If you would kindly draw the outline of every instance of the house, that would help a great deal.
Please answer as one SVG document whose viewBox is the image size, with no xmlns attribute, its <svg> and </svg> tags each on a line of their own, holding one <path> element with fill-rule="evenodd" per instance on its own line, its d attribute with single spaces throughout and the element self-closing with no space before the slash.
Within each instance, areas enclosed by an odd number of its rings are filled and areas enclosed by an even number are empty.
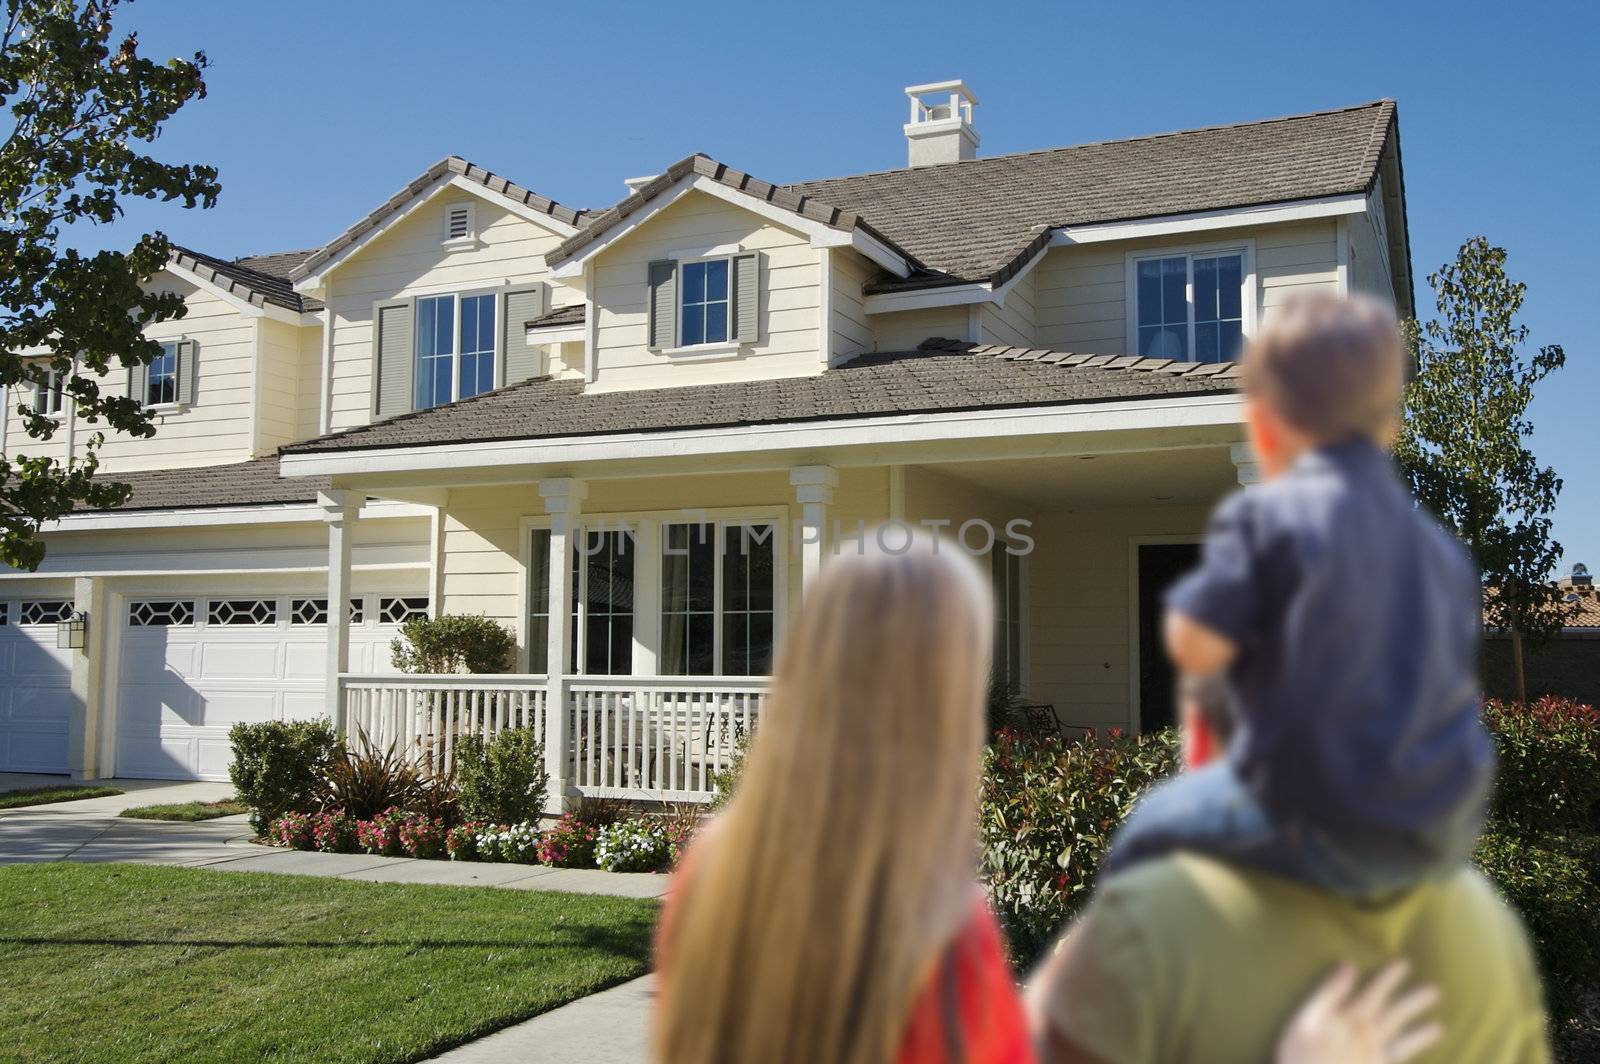
<svg viewBox="0 0 1600 1064">
<path fill-rule="evenodd" d="M 1555 580 L 1566 615 L 1560 629 L 1541 641 L 1524 641 L 1524 681 L 1529 699 L 1547 696 L 1570 698 L 1591 705 L 1600 705 L 1600 593 L 1586 564 L 1574 564 L 1569 576 Z M 1485 692 L 1488 696 L 1512 701 L 1518 696 L 1510 633 L 1492 626 L 1485 631 L 1481 667 Z"/>
<path fill-rule="evenodd" d="M 525 723 L 541 729 L 561 793 L 701 799 L 738 729 L 754 725 L 774 646 L 819 567 L 884 522 L 933 528 L 989 565 L 998 601 L 997 670 L 1069 726 L 1152 728 L 1171 719 L 1155 624 L 1158 590 L 1191 561 L 1208 510 L 1223 493 L 1252 478 L 1233 358 L 1264 312 L 1297 289 L 1373 292 L 1410 314 L 1412 290 L 1396 105 L 1388 99 L 1325 112 L 997 157 L 978 156 L 977 98 L 962 82 L 909 87 L 908 168 L 778 186 L 700 154 L 626 183 L 626 195 L 604 210 L 576 210 L 456 157 L 440 161 L 320 249 L 228 261 L 183 249 L 153 282 L 184 293 L 189 316 L 151 328 L 168 354 L 124 383 L 159 412 L 155 438 L 109 440 L 103 463 L 135 493 L 120 511 L 72 515 L 48 531 L 49 556 L 38 574 L 0 574 L 5 609 L 0 770 L 213 778 L 225 774 L 230 723 L 329 712 L 345 729 L 442 748 L 459 732 Z M 387 644 L 406 617 L 440 611 L 489 615 L 517 631 L 515 674 L 400 678 L 388 669 Z M 54 624 L 78 610 L 91 619 L 84 649 L 56 650 Z M 11 420 L 6 450 L 39 450 Z M 75 445 L 72 410 L 53 448 Z"/>
</svg>

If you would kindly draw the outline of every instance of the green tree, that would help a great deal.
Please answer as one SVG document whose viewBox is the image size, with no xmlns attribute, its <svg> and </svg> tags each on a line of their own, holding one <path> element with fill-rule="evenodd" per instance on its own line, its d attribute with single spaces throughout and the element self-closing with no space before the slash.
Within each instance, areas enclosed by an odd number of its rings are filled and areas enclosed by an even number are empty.
<svg viewBox="0 0 1600 1064">
<path fill-rule="evenodd" d="M 1566 361 L 1560 345 L 1548 345 L 1526 352 L 1527 326 L 1517 321 L 1527 286 L 1506 276 L 1506 251 L 1476 236 L 1461 246 L 1455 261 L 1429 276 L 1440 317 L 1425 324 L 1407 323 L 1417 371 L 1406 389 L 1404 426 L 1395 454 L 1415 493 L 1470 549 L 1483 576 L 1486 622 L 1510 634 L 1519 701 L 1526 699 L 1522 641 L 1545 639 L 1562 625 L 1568 608 L 1549 578 L 1562 549 L 1551 537 L 1551 516 L 1562 482 L 1550 466 L 1541 466 L 1526 443 L 1534 428 L 1527 411 L 1536 385 Z"/>
<path fill-rule="evenodd" d="M 154 434 L 151 418 L 132 397 L 104 393 L 99 381 L 114 364 L 145 365 L 161 352 L 159 344 L 142 336 L 144 325 L 183 316 L 182 297 L 145 291 L 142 285 L 168 262 L 169 245 L 162 233 L 143 234 L 128 252 L 107 251 L 86 255 L 60 245 L 64 229 L 78 223 L 108 225 L 120 217 L 125 199 L 178 200 L 187 208 L 213 206 L 219 188 L 215 167 L 161 162 L 142 151 L 188 100 L 204 96 L 204 55 L 158 63 L 139 55 L 137 33 L 118 34 L 112 23 L 121 0 L 6 0 L 0 43 L 0 104 L 9 110 L 9 129 L 0 148 L 0 388 L 13 416 L 32 440 L 49 441 L 61 427 L 40 401 L 52 373 L 62 384 L 63 404 L 74 403 L 78 421 L 93 426 L 68 459 L 0 453 L 0 563 L 34 570 L 45 554 L 38 527 L 79 507 L 108 507 L 127 500 L 127 486 L 95 479 L 96 453 L 108 429 L 144 438 Z"/>
</svg>

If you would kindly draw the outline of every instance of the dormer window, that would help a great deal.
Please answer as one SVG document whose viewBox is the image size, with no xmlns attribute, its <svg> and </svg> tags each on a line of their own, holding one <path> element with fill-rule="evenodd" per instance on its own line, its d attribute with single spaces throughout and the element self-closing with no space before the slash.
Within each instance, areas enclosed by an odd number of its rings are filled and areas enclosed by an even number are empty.
<svg viewBox="0 0 1600 1064">
<path fill-rule="evenodd" d="M 179 400 L 179 371 L 178 344 L 171 342 L 161 344 L 161 354 L 148 365 L 144 403 L 150 407 L 177 404 Z"/>
<path fill-rule="evenodd" d="M 472 243 L 476 238 L 474 205 L 469 202 L 448 205 L 445 210 L 445 223 L 444 244 Z"/>
<path fill-rule="evenodd" d="M 1255 283 L 1251 247 L 1212 248 L 1128 256 L 1128 270 L 1130 338 L 1139 356 L 1211 363 L 1238 359 L 1245 337 L 1253 328 Z"/>
<path fill-rule="evenodd" d="M 679 346 L 685 347 L 716 343 L 727 343 L 729 335 L 729 259 L 721 258 L 683 264 L 681 272 L 682 284 L 681 324 Z"/>
</svg>

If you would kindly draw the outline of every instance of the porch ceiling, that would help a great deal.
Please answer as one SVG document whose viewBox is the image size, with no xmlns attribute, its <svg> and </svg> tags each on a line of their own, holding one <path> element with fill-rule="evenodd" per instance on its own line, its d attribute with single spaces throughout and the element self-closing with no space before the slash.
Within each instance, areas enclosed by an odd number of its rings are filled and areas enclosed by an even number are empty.
<svg viewBox="0 0 1600 1064">
<path fill-rule="evenodd" d="M 1172 503 L 1211 503 L 1239 484 L 1228 446 L 1203 446 L 1144 452 L 1054 456 L 1006 461 L 955 462 L 926 466 L 945 475 L 1009 497 L 1043 511 L 1096 506 L 1146 505 Z"/>
</svg>

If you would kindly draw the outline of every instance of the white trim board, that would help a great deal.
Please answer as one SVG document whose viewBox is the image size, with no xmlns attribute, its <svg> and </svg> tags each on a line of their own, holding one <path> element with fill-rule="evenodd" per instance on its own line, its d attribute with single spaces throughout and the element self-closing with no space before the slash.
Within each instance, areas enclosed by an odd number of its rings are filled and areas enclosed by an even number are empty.
<svg viewBox="0 0 1600 1064">
<path fill-rule="evenodd" d="M 935 287 L 913 291 L 880 293 L 866 296 L 863 301 L 864 311 L 867 315 L 950 306 L 989 303 L 1002 306 L 1011 289 L 1043 261 L 1053 244 L 1046 243 L 1010 278 L 999 286 L 986 282 Z"/>
<path fill-rule="evenodd" d="M 246 318 L 258 319 L 263 317 L 296 326 L 317 324 L 315 313 L 302 313 L 268 302 L 256 304 L 232 292 L 213 281 L 176 262 L 170 262 L 162 269 L 220 299 Z"/>
<path fill-rule="evenodd" d="M 1182 214 L 1140 220 L 1099 223 L 1088 225 L 1059 227 L 1052 233 L 1051 246 L 1072 246 L 1090 243 L 1189 233 L 1362 213 L 1365 209 L 1365 196 L 1359 192 L 1345 195 L 1324 197 L 1256 207 L 1238 208 Z"/>
<path fill-rule="evenodd" d="M 667 457 L 690 457 L 935 441 L 1039 436 L 1074 433 L 1241 425 L 1244 399 L 1235 393 L 1085 404 L 870 417 L 777 424 L 562 437 L 282 455 L 279 468 L 282 476 L 399 472 Z"/>
<path fill-rule="evenodd" d="M 109 529 L 133 529 L 194 528 L 262 524 L 315 523 L 323 521 L 323 510 L 316 502 L 231 507 L 181 508 L 120 513 L 114 512 L 72 514 L 62 518 L 48 527 L 45 532 L 73 532 Z M 364 519 L 428 517 L 433 508 L 416 504 L 373 500 L 364 506 L 359 516 Z"/>
<path fill-rule="evenodd" d="M 912 269 L 904 257 L 890 249 L 878 239 L 859 229 L 847 231 L 837 229 L 776 206 L 750 194 L 731 189 L 709 177 L 690 173 L 572 257 L 548 259 L 553 278 L 568 278 L 581 275 L 585 264 L 669 207 L 689 191 L 699 191 L 762 217 L 776 225 L 805 235 L 813 248 L 850 246 L 897 277 L 908 277 Z"/>
</svg>

